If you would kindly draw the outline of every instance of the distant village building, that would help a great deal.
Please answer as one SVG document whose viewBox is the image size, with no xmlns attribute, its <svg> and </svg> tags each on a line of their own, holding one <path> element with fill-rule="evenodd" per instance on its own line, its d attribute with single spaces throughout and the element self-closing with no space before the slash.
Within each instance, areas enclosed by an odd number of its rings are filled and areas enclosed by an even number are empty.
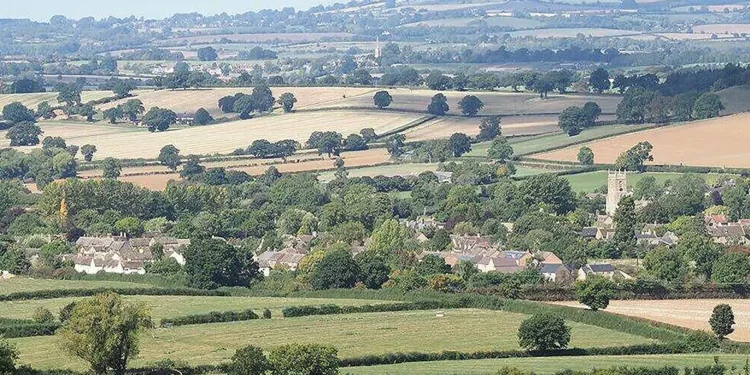
<svg viewBox="0 0 750 375">
<path fill-rule="evenodd" d="M 300 264 L 308 255 L 307 251 L 288 248 L 280 251 L 267 251 L 255 257 L 255 259 L 258 263 L 259 269 L 263 274 L 265 276 L 269 276 L 271 271 L 275 269 L 283 269 L 293 271 L 297 270 Z"/>
<path fill-rule="evenodd" d="M 154 245 L 159 244 L 163 245 L 163 259 L 173 258 L 180 266 L 185 264 L 183 249 L 190 244 L 190 240 L 166 237 L 152 238 L 139 238 L 129 239 L 125 237 L 81 237 L 76 242 L 79 252 L 67 258 L 73 261 L 75 270 L 82 273 L 95 274 L 100 272 L 124 274 L 145 274 L 145 266 L 155 260 L 151 250 Z"/>
</svg>

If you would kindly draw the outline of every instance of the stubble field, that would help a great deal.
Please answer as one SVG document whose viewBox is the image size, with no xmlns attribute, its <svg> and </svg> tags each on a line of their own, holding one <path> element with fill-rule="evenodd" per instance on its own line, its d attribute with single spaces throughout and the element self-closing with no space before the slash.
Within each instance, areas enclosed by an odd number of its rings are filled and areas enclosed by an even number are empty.
<svg viewBox="0 0 750 375">
<path fill-rule="evenodd" d="M 653 146 L 654 164 L 724 167 L 750 167 L 750 150 L 746 147 L 750 140 L 750 134 L 747 130 L 747 126 L 750 121 L 750 113 L 741 114 L 636 132 L 564 148 L 559 150 L 533 155 L 534 158 L 549 160 L 576 161 L 579 148 L 586 146 L 593 150 L 596 163 L 613 163 L 620 154 L 642 141 L 649 141 Z"/>
</svg>

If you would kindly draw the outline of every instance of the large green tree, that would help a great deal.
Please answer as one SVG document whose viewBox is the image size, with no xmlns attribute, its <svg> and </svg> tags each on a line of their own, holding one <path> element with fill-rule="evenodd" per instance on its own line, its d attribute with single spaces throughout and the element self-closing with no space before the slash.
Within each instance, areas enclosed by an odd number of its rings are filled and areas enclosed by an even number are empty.
<svg viewBox="0 0 750 375">
<path fill-rule="evenodd" d="M 388 91 L 380 91 L 376 92 L 373 98 L 374 104 L 376 106 L 380 109 L 383 109 L 389 106 L 393 102 L 393 98 L 392 97 Z"/>
<path fill-rule="evenodd" d="M 170 170 L 175 171 L 177 167 L 181 162 L 179 154 L 180 150 L 175 147 L 175 146 L 170 144 L 163 147 L 160 151 L 160 153 L 157 159 L 162 165 L 167 166 Z"/>
<path fill-rule="evenodd" d="M 3 107 L 2 113 L 3 119 L 11 123 L 30 122 L 34 122 L 35 120 L 34 113 L 20 102 L 13 102 Z"/>
<path fill-rule="evenodd" d="M 482 100 L 477 97 L 473 95 L 467 95 L 458 102 L 459 109 L 460 109 L 463 115 L 472 117 L 477 115 L 479 111 L 480 111 L 484 108 L 484 104 Z"/>
<path fill-rule="evenodd" d="M 648 141 L 639 142 L 639 143 L 619 156 L 615 162 L 615 165 L 618 170 L 624 170 L 641 172 L 645 171 L 645 162 L 654 160 L 652 153 L 653 147 Z"/>
<path fill-rule="evenodd" d="M 750 273 L 750 261 L 747 255 L 739 253 L 729 253 L 731 254 L 726 254 L 717 259 L 713 267 L 712 277 L 714 281 L 721 283 L 741 283 L 746 282 Z"/>
<path fill-rule="evenodd" d="M 71 354 L 82 359 L 90 364 L 91 370 L 94 374 L 103 375 L 111 371 L 117 375 L 125 375 L 127 363 L 139 353 L 139 335 L 143 330 L 153 326 L 148 310 L 143 304 L 126 303 L 118 294 L 108 293 L 77 301 L 70 318 L 58 332 L 61 347 Z"/>
<path fill-rule="evenodd" d="M 587 125 L 588 121 L 588 114 L 581 108 L 576 106 L 572 106 L 567 108 L 559 115 L 558 126 L 570 136 L 578 135 Z"/>
<path fill-rule="evenodd" d="M 190 286 L 205 289 L 213 289 L 223 286 L 249 286 L 250 282 L 261 277 L 257 263 L 252 259 L 252 255 L 240 253 L 235 247 L 219 239 L 200 239 L 192 241 L 185 251 L 185 269 L 189 277 Z"/>
<path fill-rule="evenodd" d="M 613 240 L 616 245 L 621 251 L 634 245 L 635 240 L 634 240 L 636 225 L 636 220 L 635 203 L 633 197 L 627 196 L 621 199 L 615 212 L 614 218 L 615 226 L 615 232 Z"/>
<path fill-rule="evenodd" d="M 501 135 L 501 116 L 491 116 L 482 119 L 479 126 L 480 131 L 476 138 L 479 141 L 483 141 L 492 140 Z"/>
<path fill-rule="evenodd" d="M 589 85 L 595 92 L 600 93 L 610 89 L 611 85 L 609 72 L 602 68 L 598 68 L 592 72 L 589 78 Z"/>
<path fill-rule="evenodd" d="M 576 295 L 578 302 L 587 306 L 592 310 L 595 311 L 606 309 L 609 304 L 610 300 L 614 295 L 614 286 L 613 282 L 606 278 L 602 277 L 593 276 L 576 284 Z"/>
<path fill-rule="evenodd" d="M 350 251 L 343 249 L 335 249 L 327 252 L 316 266 L 311 276 L 311 286 L 315 289 L 321 290 L 325 289 L 352 288 L 360 279 L 360 270 L 359 266 L 352 257 Z"/>
<path fill-rule="evenodd" d="M 168 109 L 164 109 L 157 107 L 153 107 L 145 114 L 143 118 L 143 122 L 148 128 L 149 132 L 164 131 L 168 130 L 170 126 L 176 123 L 177 119 L 176 115 L 174 111 Z"/>
<path fill-rule="evenodd" d="M 578 161 L 583 165 L 593 165 L 595 156 L 591 148 L 585 146 L 581 148 L 580 148 L 578 153 L 577 156 Z"/>
<path fill-rule="evenodd" d="M 718 117 L 720 113 L 720 111 L 725 109 L 720 97 L 717 94 L 709 92 L 702 95 L 695 101 L 693 108 L 693 117 L 697 119 L 704 119 Z"/>
<path fill-rule="evenodd" d="M 447 97 L 442 93 L 438 93 L 433 96 L 429 105 L 427 109 L 428 113 L 438 116 L 442 116 L 446 114 L 449 110 L 449 106 L 447 101 Z"/>
<path fill-rule="evenodd" d="M 466 135 L 462 133 L 453 133 L 449 139 L 451 150 L 453 153 L 454 157 L 459 157 L 467 152 L 471 151 L 471 139 Z"/>
<path fill-rule="evenodd" d="M 6 133 L 5 137 L 10 140 L 10 146 L 32 146 L 40 143 L 39 136 L 44 133 L 39 126 L 32 122 L 19 122 L 12 126 Z"/>
<path fill-rule="evenodd" d="M 519 347 L 529 350 L 538 350 L 543 351 L 561 349 L 566 348 L 570 341 L 571 334 L 571 330 L 562 318 L 552 315 L 540 313 L 533 315 L 522 322 L 518 330 Z"/>
<path fill-rule="evenodd" d="M 340 364 L 337 350 L 333 347 L 324 346 L 316 344 L 287 344 L 271 350 L 268 357 L 274 375 L 337 375 Z"/>
<path fill-rule="evenodd" d="M 292 93 L 288 92 L 286 92 L 281 95 L 278 100 L 277 103 L 282 106 L 284 112 L 288 113 L 292 112 L 294 106 L 297 101 L 298 101 L 296 97 Z"/>
<path fill-rule="evenodd" d="M 115 179 L 119 177 L 122 169 L 121 165 L 120 160 L 110 157 L 104 159 L 101 166 L 103 171 L 103 178 L 111 178 Z"/>
</svg>

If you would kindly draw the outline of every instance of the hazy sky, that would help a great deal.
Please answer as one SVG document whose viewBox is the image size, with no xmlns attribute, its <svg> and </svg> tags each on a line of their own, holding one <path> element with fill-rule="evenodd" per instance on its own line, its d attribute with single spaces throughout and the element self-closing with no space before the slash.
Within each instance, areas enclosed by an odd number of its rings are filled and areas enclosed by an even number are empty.
<svg viewBox="0 0 750 375">
<path fill-rule="evenodd" d="M 198 12 L 204 14 L 218 14 L 224 12 L 231 14 L 243 13 L 248 11 L 289 6 L 299 9 L 306 9 L 319 4 L 330 4 L 336 2 L 332 0 L 132 0 L 118 1 L 96 0 L 0 0 L 0 18 L 27 18 L 39 21 L 47 21 L 54 15 L 61 14 L 70 18 L 79 19 L 83 17 L 92 16 L 98 19 L 109 16 L 124 17 L 132 15 L 149 18 L 165 18 L 177 13 Z"/>
</svg>

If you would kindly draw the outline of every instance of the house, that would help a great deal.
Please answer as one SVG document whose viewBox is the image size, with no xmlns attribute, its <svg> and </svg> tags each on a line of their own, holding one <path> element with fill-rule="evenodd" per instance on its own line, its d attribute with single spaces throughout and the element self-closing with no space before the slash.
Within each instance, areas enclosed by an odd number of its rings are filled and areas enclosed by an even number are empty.
<svg viewBox="0 0 750 375">
<path fill-rule="evenodd" d="M 420 243 L 424 243 L 430 240 L 429 239 L 424 233 L 419 233 L 419 235 L 417 235 L 416 240 Z"/>
<path fill-rule="evenodd" d="M 661 243 L 661 238 L 652 233 L 636 233 L 634 237 L 637 245 L 641 245 L 656 246 Z"/>
<path fill-rule="evenodd" d="M 593 227 L 585 227 L 581 229 L 580 235 L 581 237 L 591 239 L 595 239 L 599 230 L 599 228 Z"/>
<path fill-rule="evenodd" d="M 708 234 L 712 237 L 715 243 L 726 245 L 745 245 L 749 243 L 746 232 L 743 226 L 734 224 L 733 225 L 715 226 L 708 226 L 707 229 Z"/>
<path fill-rule="evenodd" d="M 453 172 L 435 171 L 434 172 L 433 172 L 438 179 L 438 183 L 450 183 L 452 182 L 452 178 Z"/>
<path fill-rule="evenodd" d="M 295 249 L 286 249 L 279 251 L 267 251 L 255 257 L 255 259 L 258 263 L 260 271 L 266 276 L 270 276 L 270 271 L 274 269 L 287 269 L 293 271 L 297 269 L 302 261 L 307 257 L 307 253 L 294 250 Z"/>
<path fill-rule="evenodd" d="M 554 282 L 565 282 L 575 280 L 577 273 L 575 269 L 571 267 L 561 264 L 542 264 L 540 271 L 547 281 Z"/>
<path fill-rule="evenodd" d="M 642 229 L 640 233 L 648 234 L 652 234 L 657 235 L 657 231 L 664 225 L 661 224 L 645 224 Z"/>
<path fill-rule="evenodd" d="M 704 217 L 704 221 L 707 227 L 725 226 L 729 224 L 729 219 L 724 215 L 707 215 Z"/>
<path fill-rule="evenodd" d="M 615 274 L 615 268 L 610 264 L 588 264 L 578 269 L 578 280 L 585 280 L 589 277 L 594 276 L 600 276 L 605 277 L 609 279 L 613 278 Z"/>
<path fill-rule="evenodd" d="M 545 251 L 540 251 L 533 254 L 527 252 L 522 258 L 518 261 L 521 266 L 525 267 L 531 264 L 563 264 L 562 260 L 555 254 L 551 252 Z"/>
<path fill-rule="evenodd" d="M 477 267 L 480 271 L 485 272 L 490 272 L 513 273 L 518 272 L 524 269 L 524 267 L 519 266 L 515 260 L 507 258 L 501 257 L 482 257 L 477 263 Z"/>
<path fill-rule="evenodd" d="M 595 238 L 598 240 L 602 240 L 606 241 L 614 239 L 615 229 L 611 228 L 598 228 L 597 233 Z"/>
<path fill-rule="evenodd" d="M 493 249 L 492 241 L 492 237 L 476 236 L 465 236 L 451 235 L 452 242 L 454 251 L 461 252 L 473 253 L 475 254 L 481 251 Z"/>
<path fill-rule="evenodd" d="M 668 231 L 661 238 L 661 243 L 667 246 L 672 246 L 677 244 L 679 239 L 674 232 Z"/>
<path fill-rule="evenodd" d="M 129 239 L 121 236 L 114 237 L 81 237 L 76 242 L 78 252 L 65 258 L 73 261 L 75 270 L 82 273 L 93 274 L 100 272 L 124 274 L 145 274 L 145 266 L 155 260 L 152 251 L 153 246 L 160 244 L 163 250 L 163 257 L 171 258 L 181 265 L 185 264 L 183 253 L 184 248 L 190 244 L 190 240 L 166 237 L 144 238 Z"/>
</svg>

